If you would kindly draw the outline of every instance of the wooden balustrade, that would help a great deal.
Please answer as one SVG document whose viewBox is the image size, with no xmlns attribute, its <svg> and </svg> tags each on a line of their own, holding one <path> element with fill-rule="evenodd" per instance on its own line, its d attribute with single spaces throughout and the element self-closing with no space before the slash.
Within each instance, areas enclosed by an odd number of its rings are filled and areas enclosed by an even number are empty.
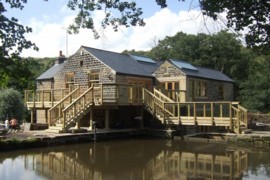
<svg viewBox="0 0 270 180">
<path fill-rule="evenodd" d="M 74 101 L 71 103 L 65 108 L 64 108 L 62 112 L 63 116 L 63 129 L 65 130 L 69 129 L 72 123 L 74 123 L 90 110 L 90 106 L 93 105 L 97 106 L 100 105 L 107 105 L 105 104 L 112 105 L 127 104 L 131 103 L 134 104 L 141 103 L 142 101 L 142 96 L 141 87 L 125 84 L 94 84 L 92 87 L 87 90 Z"/>
<path fill-rule="evenodd" d="M 144 103 L 149 111 L 157 116 L 161 121 L 171 124 L 176 124 L 189 125 L 212 126 L 219 126 L 228 127 L 232 130 L 240 133 L 240 125 L 247 127 L 247 110 L 235 102 L 225 101 L 219 102 L 167 102 L 171 100 L 163 97 L 159 91 L 154 94 L 144 89 L 143 92 L 143 97 Z"/>
<path fill-rule="evenodd" d="M 26 90 L 25 93 L 25 102 L 29 108 L 49 108 L 62 99 L 69 93 L 69 89 L 49 89 L 47 90 Z"/>
<path fill-rule="evenodd" d="M 66 94 L 67 89 L 53 90 L 25 91 L 25 100 L 28 107 L 36 108 L 37 107 L 52 107 L 49 111 L 49 125 L 53 125 L 58 121 L 63 123 L 63 128 L 67 128 L 71 121 L 76 122 L 79 116 L 88 112 L 91 105 L 95 104 L 96 106 L 101 105 L 140 105 L 144 104 L 147 109 L 155 116 L 164 123 L 188 125 L 215 126 L 221 126 L 230 127 L 230 129 L 240 132 L 240 127 L 243 126 L 247 127 L 247 110 L 241 106 L 236 102 L 175 102 L 154 88 L 154 93 L 152 93 L 146 89 L 136 85 L 126 84 L 107 84 L 95 84 L 90 88 L 86 90 L 83 94 L 79 95 L 79 87 L 75 88 L 70 94 Z M 61 98 L 57 99 L 59 95 Z"/>
<path fill-rule="evenodd" d="M 156 91 L 160 92 L 164 96 L 175 102 L 185 102 L 186 100 L 186 91 L 184 90 L 176 90 L 160 89 L 161 90 L 154 89 L 155 94 L 154 92 L 154 94 L 157 95 L 156 92 Z"/>
<path fill-rule="evenodd" d="M 67 106 L 75 99 L 79 96 L 80 90 L 79 86 L 77 86 L 73 91 L 66 96 L 59 102 L 53 106 L 53 107 L 49 109 L 49 120 L 48 122 L 50 126 L 54 124 L 58 121 L 60 121 L 60 120 L 63 116 L 62 110 Z"/>
</svg>

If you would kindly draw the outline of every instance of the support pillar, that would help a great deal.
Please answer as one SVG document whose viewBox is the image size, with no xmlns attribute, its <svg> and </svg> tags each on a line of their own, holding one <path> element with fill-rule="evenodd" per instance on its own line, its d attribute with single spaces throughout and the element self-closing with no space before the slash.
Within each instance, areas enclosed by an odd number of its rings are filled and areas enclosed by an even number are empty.
<svg viewBox="0 0 270 180">
<path fill-rule="evenodd" d="M 81 125 L 80 127 L 80 121 L 76 122 L 75 130 L 76 129 L 80 129 Z"/>
<path fill-rule="evenodd" d="M 47 124 L 48 122 L 48 109 L 46 109 L 45 112 L 45 118 Z"/>
<path fill-rule="evenodd" d="M 109 109 L 106 109 L 105 112 L 105 130 L 109 130 Z"/>
<path fill-rule="evenodd" d="M 32 109 L 31 112 L 31 124 L 35 123 L 34 122 L 34 109 Z"/>
<path fill-rule="evenodd" d="M 91 107 L 90 114 L 89 122 L 89 126 L 88 130 L 91 130 L 89 131 L 93 130 L 93 107 Z"/>
<path fill-rule="evenodd" d="M 144 110 L 142 106 L 140 109 L 140 116 L 142 117 L 140 123 L 140 128 L 144 128 L 144 117 L 143 119 L 144 115 Z"/>
</svg>

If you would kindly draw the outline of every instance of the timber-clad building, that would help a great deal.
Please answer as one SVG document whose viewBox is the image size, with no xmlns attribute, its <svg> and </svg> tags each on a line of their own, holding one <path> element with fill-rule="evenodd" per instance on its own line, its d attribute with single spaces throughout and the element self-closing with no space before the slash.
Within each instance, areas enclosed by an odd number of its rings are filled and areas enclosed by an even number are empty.
<svg viewBox="0 0 270 180">
<path fill-rule="evenodd" d="M 95 121 L 98 128 L 110 129 L 117 128 L 140 128 L 144 127 L 161 128 L 176 128 L 188 126 L 192 126 L 199 130 L 202 127 L 222 127 L 230 131 L 240 133 L 242 128 L 247 127 L 247 110 L 234 101 L 234 81 L 220 71 L 202 67 L 194 66 L 188 62 L 172 59 L 164 61 L 157 61 L 147 57 L 135 55 L 117 53 L 83 46 L 81 46 L 77 52 L 67 59 L 63 56 L 61 52 L 54 65 L 36 79 L 36 90 L 25 90 L 25 101 L 27 106 L 31 112 L 31 122 L 48 124 L 50 131 L 57 132 L 66 132 L 73 128 L 87 127 L 91 130 Z"/>
</svg>

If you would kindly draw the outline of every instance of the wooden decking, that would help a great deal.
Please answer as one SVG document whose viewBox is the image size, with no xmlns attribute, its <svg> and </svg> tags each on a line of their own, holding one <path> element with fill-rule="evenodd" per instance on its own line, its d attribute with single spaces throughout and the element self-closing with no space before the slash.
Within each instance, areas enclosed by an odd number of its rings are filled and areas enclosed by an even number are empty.
<svg viewBox="0 0 270 180">
<path fill-rule="evenodd" d="M 80 87 L 73 88 L 68 94 L 65 90 L 59 91 L 57 90 L 47 90 L 32 92 L 34 91 L 26 91 L 25 99 L 27 107 L 31 109 L 45 108 L 49 109 L 49 125 L 51 126 L 57 123 L 61 123 L 64 131 L 66 131 L 82 118 L 85 114 L 89 112 L 93 106 L 108 106 L 131 105 L 142 105 L 154 116 L 164 124 L 169 125 L 185 125 L 208 126 L 219 126 L 226 127 L 232 131 L 237 133 L 241 133 L 241 127 L 247 127 L 247 110 L 241 106 L 240 106 L 238 102 L 187 102 L 176 102 L 171 99 L 159 91 L 155 89 L 153 93 L 142 87 L 125 84 L 96 84 L 80 94 Z"/>
</svg>

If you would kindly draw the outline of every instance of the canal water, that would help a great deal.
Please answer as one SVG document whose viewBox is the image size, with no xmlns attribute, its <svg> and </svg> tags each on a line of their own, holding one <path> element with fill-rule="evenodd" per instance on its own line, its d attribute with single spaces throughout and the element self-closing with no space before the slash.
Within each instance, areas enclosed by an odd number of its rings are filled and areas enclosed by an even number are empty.
<svg viewBox="0 0 270 180">
<path fill-rule="evenodd" d="M 254 179 L 262 180 L 270 178 L 270 152 L 268 151 L 244 148 L 231 148 L 224 144 L 189 142 L 173 140 L 122 140 L 102 142 L 71 145 L 7 152 L 0 152 L 0 180 L 36 180 L 40 179 L 45 180 L 167 180 L 190 179 Z"/>
</svg>

